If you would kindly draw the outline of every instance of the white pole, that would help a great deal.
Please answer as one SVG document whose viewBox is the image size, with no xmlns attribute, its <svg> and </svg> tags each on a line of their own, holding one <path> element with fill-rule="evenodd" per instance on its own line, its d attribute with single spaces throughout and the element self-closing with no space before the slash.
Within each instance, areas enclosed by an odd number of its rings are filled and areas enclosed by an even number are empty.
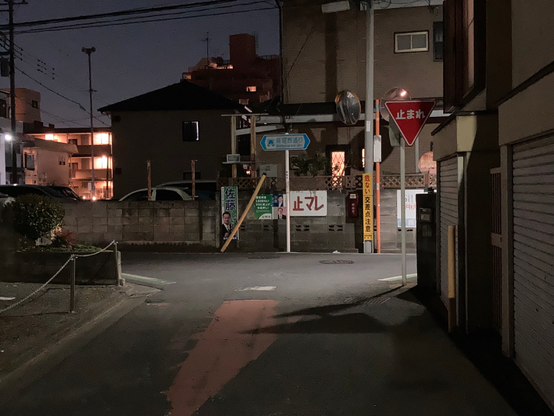
<svg viewBox="0 0 554 416">
<path fill-rule="evenodd" d="M 401 211 L 401 236 L 402 258 L 402 285 L 405 286 L 407 282 L 406 265 L 406 219 L 405 188 L 405 143 L 404 138 L 401 138 L 400 161 L 401 190 L 401 194 L 400 203 L 402 204 Z"/>
<path fill-rule="evenodd" d="M 374 135 L 373 131 L 374 113 L 374 23 L 374 11 L 371 0 L 365 2 L 366 12 L 366 89 L 365 112 L 365 173 L 373 174 L 374 160 Z M 373 253 L 373 241 L 366 241 L 364 244 L 364 253 Z M 373 211 L 371 215 L 373 216 Z"/>
<path fill-rule="evenodd" d="M 285 150 L 285 166 L 286 188 L 286 227 L 287 249 L 287 253 L 291 253 L 291 235 L 290 212 L 290 171 L 289 150 Z"/>
</svg>

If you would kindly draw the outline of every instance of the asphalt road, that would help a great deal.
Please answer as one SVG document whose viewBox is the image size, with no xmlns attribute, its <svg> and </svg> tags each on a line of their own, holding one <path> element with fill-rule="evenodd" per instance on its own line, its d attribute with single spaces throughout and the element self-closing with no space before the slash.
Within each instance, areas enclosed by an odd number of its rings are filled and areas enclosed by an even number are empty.
<svg viewBox="0 0 554 416">
<path fill-rule="evenodd" d="M 399 284 L 400 260 L 399 255 L 309 254 L 123 254 L 123 271 L 130 279 L 163 286 L 164 290 L 72 350 L 66 359 L 43 372 L 29 375 L 30 384 L 2 399 L 1 415 L 34 416 L 64 415 L 173 416 L 236 416 L 435 415 L 513 415 L 511 409 L 491 386 L 459 352 L 422 307 L 405 291 L 392 290 Z M 415 273 L 415 257 L 409 256 L 408 273 Z"/>
</svg>

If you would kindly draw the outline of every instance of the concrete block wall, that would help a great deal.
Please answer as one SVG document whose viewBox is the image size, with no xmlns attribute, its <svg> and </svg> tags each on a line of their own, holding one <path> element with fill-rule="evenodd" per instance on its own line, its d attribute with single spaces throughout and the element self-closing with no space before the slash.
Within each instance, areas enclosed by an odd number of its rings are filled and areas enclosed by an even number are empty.
<svg viewBox="0 0 554 416">
<path fill-rule="evenodd" d="M 80 242 L 95 244 L 102 244 L 115 240 L 119 242 L 131 244 L 184 244 L 216 247 L 217 237 L 216 217 L 218 213 L 216 209 L 217 201 L 188 201 L 132 202 L 80 201 L 82 202 L 64 204 L 65 212 L 64 229 L 75 232 Z"/>
<path fill-rule="evenodd" d="M 356 251 L 355 236 L 356 228 L 354 223 L 347 223 L 346 216 L 346 195 L 338 191 L 328 191 L 328 215 L 324 217 L 291 217 L 291 250 L 312 252 L 323 251 Z M 277 251 L 286 249 L 286 220 L 255 220 L 253 212 L 249 212 L 241 227 L 239 245 L 240 249 L 260 251 Z M 250 192 L 241 192 L 239 196 L 239 203 L 241 212 L 245 209 L 251 195 Z"/>
</svg>

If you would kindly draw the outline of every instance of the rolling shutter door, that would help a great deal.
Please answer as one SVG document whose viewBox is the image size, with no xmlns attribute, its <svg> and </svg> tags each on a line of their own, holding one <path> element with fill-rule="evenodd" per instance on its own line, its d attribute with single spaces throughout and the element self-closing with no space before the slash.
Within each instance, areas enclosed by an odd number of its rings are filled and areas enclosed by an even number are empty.
<svg viewBox="0 0 554 416">
<path fill-rule="evenodd" d="M 440 234 L 440 277 L 441 297 L 445 305 L 448 305 L 448 226 L 458 224 L 458 156 L 439 162 L 439 188 Z"/>
<path fill-rule="evenodd" d="M 514 326 L 515 360 L 550 404 L 554 407 L 554 137 L 521 143 L 513 147 L 513 211 L 514 283 Z"/>
</svg>

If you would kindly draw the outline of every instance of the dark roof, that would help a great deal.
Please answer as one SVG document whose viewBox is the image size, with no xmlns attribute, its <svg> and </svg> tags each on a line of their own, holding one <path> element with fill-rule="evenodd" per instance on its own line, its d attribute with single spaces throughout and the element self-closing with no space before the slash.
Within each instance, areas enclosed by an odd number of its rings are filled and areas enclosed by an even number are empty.
<svg viewBox="0 0 554 416">
<path fill-rule="evenodd" d="M 99 109 L 100 112 L 133 111 L 187 111 L 210 110 L 240 110 L 244 111 L 244 106 L 226 98 L 219 94 L 210 90 L 196 85 L 183 79 L 181 82 L 116 103 Z"/>
</svg>

